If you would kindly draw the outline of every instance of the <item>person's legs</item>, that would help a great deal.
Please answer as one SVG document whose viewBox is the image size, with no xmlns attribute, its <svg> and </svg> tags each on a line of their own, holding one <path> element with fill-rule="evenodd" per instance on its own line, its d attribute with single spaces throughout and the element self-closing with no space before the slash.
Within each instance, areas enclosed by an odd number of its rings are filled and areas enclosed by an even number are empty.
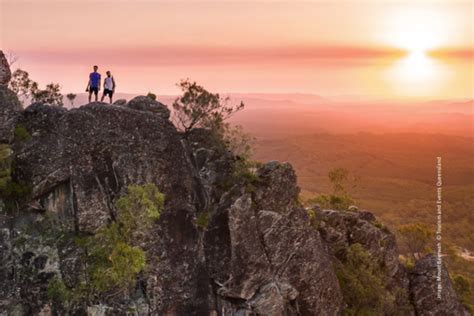
<svg viewBox="0 0 474 316">
<path fill-rule="evenodd" d="M 112 104 L 113 100 L 113 91 L 110 91 L 109 94 L 110 104 Z"/>
<path fill-rule="evenodd" d="M 97 103 L 98 99 L 98 88 L 96 88 L 95 93 L 95 100 Z"/>
<path fill-rule="evenodd" d="M 88 99 L 89 103 L 91 103 L 91 100 L 92 92 L 93 91 L 89 90 L 89 94 Z"/>
<path fill-rule="evenodd" d="M 106 95 L 106 91 L 105 89 L 101 98 L 101 102 L 103 102 Z"/>
</svg>

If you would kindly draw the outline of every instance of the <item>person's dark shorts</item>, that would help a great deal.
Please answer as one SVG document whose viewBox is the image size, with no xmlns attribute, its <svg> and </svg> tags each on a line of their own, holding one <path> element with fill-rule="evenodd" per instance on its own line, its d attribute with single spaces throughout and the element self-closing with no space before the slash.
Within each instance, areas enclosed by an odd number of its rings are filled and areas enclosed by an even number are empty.
<svg viewBox="0 0 474 316">
<path fill-rule="evenodd" d="M 114 92 L 113 90 L 105 89 L 104 90 L 104 96 L 107 96 L 112 97 L 112 96 Z"/>
<path fill-rule="evenodd" d="M 97 87 L 91 87 L 89 88 L 89 92 L 90 94 L 95 93 L 93 94 L 98 95 L 99 88 Z"/>
</svg>

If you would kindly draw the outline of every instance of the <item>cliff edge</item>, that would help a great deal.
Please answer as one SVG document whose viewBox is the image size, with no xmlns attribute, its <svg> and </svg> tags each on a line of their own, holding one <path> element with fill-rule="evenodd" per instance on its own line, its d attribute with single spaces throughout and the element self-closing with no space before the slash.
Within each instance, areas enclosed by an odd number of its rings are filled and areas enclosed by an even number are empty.
<svg viewBox="0 0 474 316">
<path fill-rule="evenodd" d="M 386 314 L 399 315 L 396 305 L 405 307 L 403 314 L 424 315 L 462 315 L 467 313 L 457 300 L 446 272 L 443 298 L 436 301 L 432 259 L 421 260 L 411 273 L 399 264 L 395 238 L 389 231 L 378 227 L 372 213 L 316 210 L 317 218 L 311 218 L 299 202 L 296 175 L 289 163 L 270 162 L 250 170 L 239 170 L 239 158 L 212 142 L 206 130 L 197 130 L 184 138 L 169 120 L 169 110 L 162 104 L 145 97 L 138 97 L 123 105 L 112 106 L 94 103 L 70 110 L 43 104 L 33 104 L 23 110 L 12 92 L 0 84 L 0 108 L 3 192 L 0 198 L 0 315 L 340 315 L 348 307 L 339 272 L 344 270 L 348 249 L 357 244 L 373 257 L 387 281 L 383 286 L 392 300 Z M 123 291 L 76 297 L 65 294 L 80 286 L 88 267 L 84 261 L 84 250 L 80 245 L 81 238 L 94 236 L 116 221 L 118 214 L 117 203 L 131 185 L 154 184 L 165 197 L 163 211 L 140 241 L 147 263 L 134 282 Z M 61 292 L 51 287 L 53 280 L 61 280 Z"/>
</svg>

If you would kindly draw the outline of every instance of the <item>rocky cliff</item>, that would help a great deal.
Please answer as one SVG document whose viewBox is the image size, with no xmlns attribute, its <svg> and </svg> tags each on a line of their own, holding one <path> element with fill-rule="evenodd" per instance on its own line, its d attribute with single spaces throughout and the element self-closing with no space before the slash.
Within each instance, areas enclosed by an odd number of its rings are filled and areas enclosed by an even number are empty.
<svg viewBox="0 0 474 316">
<path fill-rule="evenodd" d="M 271 162 L 253 169 L 239 170 L 240 160 L 214 142 L 206 130 L 196 130 L 187 137 L 180 134 L 169 120 L 169 112 L 165 105 L 145 97 L 138 97 L 125 104 L 112 106 L 96 103 L 69 110 L 42 104 L 33 104 L 23 110 L 12 92 L 0 85 L 0 136 L 4 184 L 0 202 L 0 315 L 341 315 L 348 307 L 338 271 L 343 271 L 348 249 L 353 245 L 361 245 L 379 267 L 387 281 L 383 288 L 393 300 L 386 314 L 441 315 L 462 315 L 467 313 L 457 300 L 446 271 L 442 299 L 437 300 L 432 258 L 424 259 L 410 272 L 400 265 L 394 236 L 376 222 L 369 212 L 314 211 L 312 216 L 299 204 L 295 172 L 288 163 Z M 61 280 L 65 291 L 77 287 L 84 275 L 83 249 L 77 244 L 80 236 L 93 236 L 117 219 L 117 199 L 126 194 L 128 185 L 153 183 L 165 196 L 164 211 L 140 244 L 146 255 L 147 267 L 127 290 L 113 295 L 106 293 L 76 300 L 70 298 L 67 304 L 51 298 L 49 289 L 53 280 Z"/>
</svg>

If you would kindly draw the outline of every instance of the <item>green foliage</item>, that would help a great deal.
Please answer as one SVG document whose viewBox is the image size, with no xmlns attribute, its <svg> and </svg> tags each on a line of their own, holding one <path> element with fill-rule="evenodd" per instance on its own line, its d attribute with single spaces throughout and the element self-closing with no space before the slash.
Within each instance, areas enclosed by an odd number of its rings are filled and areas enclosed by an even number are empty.
<svg viewBox="0 0 474 316">
<path fill-rule="evenodd" d="M 345 311 L 345 315 L 381 315 L 386 314 L 394 309 L 395 298 L 387 289 L 387 278 L 385 273 L 380 267 L 375 259 L 364 249 L 362 245 L 356 243 L 349 247 L 346 258 L 342 265 L 337 267 L 336 273 L 343 294 L 344 300 L 348 307 Z"/>
<path fill-rule="evenodd" d="M 417 223 L 415 224 L 409 224 L 401 226 L 398 231 L 401 241 L 406 253 L 416 260 L 420 258 L 423 254 L 427 253 L 429 249 L 429 245 L 432 240 L 433 236 L 433 231 L 426 225 Z"/>
<path fill-rule="evenodd" d="M 48 299 L 55 303 L 62 305 L 66 305 L 70 300 L 71 302 L 72 295 L 72 291 L 66 286 L 62 280 L 62 279 L 57 276 L 55 276 L 50 280 L 48 284 L 47 291 Z"/>
<path fill-rule="evenodd" d="M 17 69 L 12 73 L 12 77 L 9 83 L 9 89 L 13 91 L 17 96 L 20 101 L 24 104 L 28 100 L 32 98 L 32 92 L 38 89 L 38 84 L 34 81 L 29 78 L 29 73 L 21 69 Z"/>
<path fill-rule="evenodd" d="M 452 244 L 444 244 L 442 249 L 445 249 L 447 256 L 443 258 L 443 262 L 445 263 L 452 278 L 454 287 L 463 304 L 469 309 L 471 313 L 474 313 L 474 292 L 472 289 L 474 282 L 474 265 L 472 261 L 465 259 L 462 255 L 463 248 L 460 248 Z M 456 282 L 456 277 L 461 277 L 465 280 L 460 279 Z"/>
<path fill-rule="evenodd" d="M 244 159 L 240 159 L 235 162 L 233 166 L 233 172 L 232 176 L 230 180 L 232 184 L 238 182 L 244 182 L 245 188 L 247 193 L 251 193 L 255 191 L 261 181 L 256 172 L 261 164 L 259 162 L 251 161 Z"/>
<path fill-rule="evenodd" d="M 318 218 L 315 208 L 312 208 L 307 211 L 307 212 L 311 226 L 315 228 L 315 229 L 319 229 L 320 224 L 321 222 Z"/>
<path fill-rule="evenodd" d="M 10 160 L 11 152 L 10 146 L 1 144 L 0 147 L 0 196 L 2 195 L 1 192 L 4 192 L 7 188 L 9 184 L 11 181 L 11 162 Z"/>
<path fill-rule="evenodd" d="M 460 297 L 462 297 L 471 293 L 471 290 L 470 285 L 468 280 L 461 275 L 455 275 L 453 279 L 454 287 L 457 293 Z"/>
<path fill-rule="evenodd" d="M 31 135 L 23 124 L 18 124 L 17 126 L 16 124 L 14 131 L 15 139 L 21 141 L 26 141 L 30 139 L 31 137 Z"/>
<path fill-rule="evenodd" d="M 56 83 L 52 83 L 48 84 L 44 90 L 40 89 L 38 83 L 33 80 L 29 78 L 29 73 L 20 69 L 18 69 L 13 72 L 11 81 L 9 83 L 9 88 L 17 95 L 19 99 L 23 104 L 31 99 L 35 102 L 40 102 L 48 104 L 62 106 L 63 104 L 63 97 L 60 92 L 60 86 Z"/>
<path fill-rule="evenodd" d="M 29 185 L 25 184 L 15 181 L 11 180 L 6 186 L 0 193 L 0 194 L 3 198 L 18 201 L 22 200 L 26 197 L 31 193 L 31 188 Z"/>
<path fill-rule="evenodd" d="M 147 97 L 148 97 L 153 100 L 156 101 L 157 97 L 156 94 L 155 94 L 151 92 L 150 91 L 147 95 Z"/>
<path fill-rule="evenodd" d="M 350 196 L 346 195 L 336 195 L 332 194 L 328 195 L 322 194 L 312 199 L 308 199 L 308 204 L 312 205 L 317 204 L 324 209 L 347 210 L 349 206 L 354 204 L 354 200 Z"/>
<path fill-rule="evenodd" d="M 143 185 L 130 185 L 126 195 L 116 201 L 117 213 L 116 220 L 109 225 L 101 227 L 94 236 L 76 237 L 76 245 L 83 250 L 84 272 L 84 279 L 73 288 L 69 288 L 57 277 L 51 280 L 48 287 L 48 296 L 54 302 L 61 302 L 61 306 L 67 305 L 74 301 L 86 300 L 103 294 L 112 295 L 125 291 L 134 285 L 140 272 L 144 271 L 146 267 L 146 260 L 145 253 L 141 246 L 152 225 L 160 216 L 164 207 L 164 196 L 153 183 Z"/>
<path fill-rule="evenodd" d="M 86 241 L 87 256 L 86 261 L 88 263 L 87 272 L 90 284 L 94 293 L 103 293 L 113 291 L 121 291 L 131 286 L 135 283 L 138 273 L 145 268 L 145 253 L 141 248 L 132 246 L 123 241 L 118 225 L 115 223 L 102 229 L 94 237 Z"/>
<path fill-rule="evenodd" d="M 60 85 L 56 83 L 49 83 L 44 90 L 38 89 L 36 89 L 31 92 L 32 98 L 34 102 L 40 102 L 46 104 L 59 106 L 63 106 L 63 97 L 61 93 L 60 92 Z"/>
<path fill-rule="evenodd" d="M 252 152 L 252 143 L 256 139 L 250 135 L 244 132 L 243 127 L 239 125 L 233 126 L 226 124 L 224 126 L 223 141 L 227 149 L 231 151 L 233 154 L 238 156 L 246 160 L 250 159 Z"/>
<path fill-rule="evenodd" d="M 337 195 L 344 194 L 346 191 L 344 185 L 348 178 L 348 174 L 349 174 L 347 170 L 343 168 L 336 168 L 329 171 L 328 176 L 333 186 L 333 195 Z"/>
<path fill-rule="evenodd" d="M 20 201 L 30 194 L 31 190 L 30 186 L 12 179 L 12 171 L 11 152 L 10 146 L 1 144 L 0 147 L 0 196 L 7 204 Z"/>
<path fill-rule="evenodd" d="M 223 124 L 225 120 L 235 113 L 243 109 L 245 104 L 241 103 L 234 106 L 228 105 L 230 98 L 221 98 L 219 94 L 214 94 L 209 92 L 195 82 L 192 82 L 189 79 L 181 81 L 178 85 L 184 93 L 173 102 L 174 116 L 174 120 L 178 127 L 186 133 L 188 133 L 195 128 L 204 128 L 212 130 L 219 131 L 223 129 Z"/>
<path fill-rule="evenodd" d="M 373 225 L 383 231 L 383 232 L 390 233 L 390 231 L 387 226 L 386 226 L 381 222 L 377 220 L 375 220 L 371 222 L 372 224 Z"/>
<path fill-rule="evenodd" d="M 209 219 L 209 212 L 205 211 L 206 212 L 200 212 L 202 213 L 198 214 L 196 221 L 197 226 L 201 228 L 202 229 L 206 229 L 208 225 Z"/>
<path fill-rule="evenodd" d="M 164 207 L 164 196 L 153 183 L 143 185 L 129 185 L 127 194 L 119 199 L 116 204 L 117 212 L 116 221 L 109 225 L 101 228 L 94 236 L 78 240 L 78 244 L 86 249 L 87 273 L 90 279 L 90 283 L 94 292 L 102 293 L 114 290 L 121 291 L 134 284 L 138 273 L 145 268 L 145 254 L 143 249 L 133 244 L 141 244 L 152 224 L 159 218 Z"/>
<path fill-rule="evenodd" d="M 400 255 L 399 258 L 400 263 L 404 265 L 407 270 L 410 271 L 414 268 L 415 264 L 415 261 L 410 257 L 406 257 L 402 255 Z"/>
<path fill-rule="evenodd" d="M 473 306 L 469 304 L 470 300 L 470 296 L 472 295 L 471 285 L 468 278 L 465 277 L 461 275 L 456 275 L 452 278 L 453 282 L 453 286 L 458 296 L 458 297 L 465 306 L 472 312 L 474 308 L 474 306 Z"/>
<path fill-rule="evenodd" d="M 333 189 L 333 194 L 320 194 L 320 195 L 307 200 L 308 204 L 312 205 L 317 204 L 324 209 L 347 210 L 350 206 L 354 204 L 354 200 L 347 192 L 346 188 L 345 183 L 348 179 L 349 172 L 343 168 L 336 168 L 328 171 L 328 177 L 332 183 Z"/>
<path fill-rule="evenodd" d="M 147 184 L 143 185 L 129 185 L 127 195 L 118 199 L 116 204 L 118 211 L 117 220 L 121 225 L 121 230 L 127 240 L 129 240 L 133 238 L 138 239 L 143 237 L 143 231 L 149 229 L 152 223 L 159 218 L 164 208 L 164 203 L 165 197 L 154 184 Z"/>
<path fill-rule="evenodd" d="M 242 126 L 233 126 L 226 122 L 227 119 L 237 112 L 244 108 L 243 101 L 236 105 L 229 105 L 230 97 L 223 98 L 218 94 L 211 93 L 198 84 L 187 79 L 181 81 L 178 85 L 182 91 L 182 95 L 175 100 L 173 104 L 173 120 L 176 126 L 187 135 L 194 129 L 201 128 L 211 131 L 208 140 L 217 148 L 221 150 L 228 150 L 241 159 L 246 161 L 250 159 L 251 153 L 251 144 L 254 138 L 248 134 L 244 132 Z M 240 165 L 236 169 L 242 169 Z"/>
</svg>

